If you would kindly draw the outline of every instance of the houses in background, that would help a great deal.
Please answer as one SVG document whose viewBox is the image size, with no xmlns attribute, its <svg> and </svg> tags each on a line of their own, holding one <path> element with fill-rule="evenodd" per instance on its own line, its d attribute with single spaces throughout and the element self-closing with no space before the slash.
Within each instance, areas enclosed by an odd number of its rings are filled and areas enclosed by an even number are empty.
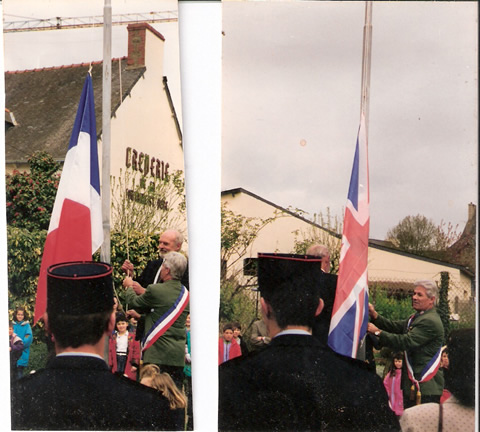
<svg viewBox="0 0 480 432">
<path fill-rule="evenodd" d="M 112 60 L 111 131 L 110 170 L 113 182 L 121 183 L 121 190 L 114 191 L 140 203 L 152 201 L 147 187 L 168 175 L 180 170 L 183 181 L 184 162 L 181 129 L 170 93 L 167 78 L 163 73 L 164 37 L 147 23 L 128 25 L 128 56 Z M 62 164 L 66 153 L 84 81 L 90 67 L 94 90 L 100 161 L 102 149 L 102 90 L 103 62 L 94 62 L 66 66 L 20 71 L 6 71 L 5 76 L 6 105 L 5 159 L 7 172 L 28 170 L 28 157 L 38 150 L 46 151 Z M 180 215 L 177 229 L 186 232 L 186 215 Z M 168 206 L 168 202 L 158 199 L 153 203 L 160 208 Z"/>
<path fill-rule="evenodd" d="M 370 240 L 368 255 L 368 275 L 370 287 L 381 286 L 404 294 L 413 288 L 413 283 L 420 279 L 433 279 L 439 283 L 442 272 L 448 272 L 450 279 L 449 299 L 452 314 L 462 315 L 462 311 L 471 310 L 475 300 L 475 268 L 470 268 L 456 261 L 448 262 L 416 255 L 399 250 L 382 241 Z M 250 265 L 260 252 L 294 253 L 296 244 L 308 240 L 308 236 L 314 233 L 326 243 L 340 246 L 340 235 L 321 226 L 288 209 L 283 208 L 244 189 L 238 188 L 223 191 L 221 195 L 222 204 L 235 213 L 263 220 L 270 218 L 275 219 L 259 231 L 257 238 L 253 241 L 244 257 L 238 261 L 238 256 L 232 256 L 231 262 L 237 261 L 231 273 L 243 273 L 242 267 L 246 264 L 247 274 L 251 276 Z M 457 243 L 471 245 L 475 252 L 475 207 L 472 203 L 469 207 L 469 221 L 463 235 L 465 239 L 460 238 Z"/>
</svg>

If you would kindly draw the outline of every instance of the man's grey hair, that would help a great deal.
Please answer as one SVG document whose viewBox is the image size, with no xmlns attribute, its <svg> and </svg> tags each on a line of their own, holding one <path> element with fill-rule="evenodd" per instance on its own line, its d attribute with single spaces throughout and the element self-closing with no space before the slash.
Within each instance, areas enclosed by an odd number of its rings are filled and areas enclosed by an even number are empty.
<svg viewBox="0 0 480 432">
<path fill-rule="evenodd" d="M 437 305 L 438 301 L 438 289 L 437 285 L 434 281 L 430 280 L 416 280 L 414 284 L 415 287 L 420 286 L 424 288 L 426 292 L 427 297 L 430 298 L 435 297 L 435 303 L 433 304 Z"/>
<path fill-rule="evenodd" d="M 329 249 L 324 245 L 320 244 L 313 244 L 307 249 L 306 254 L 309 255 L 316 256 L 322 258 L 330 255 Z"/>
<path fill-rule="evenodd" d="M 168 233 L 173 233 L 175 236 L 175 243 L 180 246 L 183 244 L 184 238 L 182 233 L 177 230 L 173 229 L 169 229 L 165 231 L 164 230 L 163 234 Z"/>
<path fill-rule="evenodd" d="M 181 280 L 185 272 L 187 265 L 187 259 L 182 253 L 172 251 L 165 254 L 162 265 L 166 268 L 170 269 L 170 274 L 174 280 Z"/>
</svg>

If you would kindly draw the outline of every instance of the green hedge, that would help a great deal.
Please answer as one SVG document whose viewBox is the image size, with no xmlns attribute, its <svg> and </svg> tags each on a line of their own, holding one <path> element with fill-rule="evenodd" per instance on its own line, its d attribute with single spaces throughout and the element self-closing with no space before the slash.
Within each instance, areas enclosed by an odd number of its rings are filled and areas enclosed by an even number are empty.
<svg viewBox="0 0 480 432">
<path fill-rule="evenodd" d="M 370 299 L 370 303 L 374 304 L 376 311 L 381 315 L 386 318 L 394 320 L 400 320 L 407 319 L 414 311 L 411 304 L 411 298 L 408 297 L 400 299 L 388 296 L 386 290 L 377 287 L 371 294 Z"/>
</svg>

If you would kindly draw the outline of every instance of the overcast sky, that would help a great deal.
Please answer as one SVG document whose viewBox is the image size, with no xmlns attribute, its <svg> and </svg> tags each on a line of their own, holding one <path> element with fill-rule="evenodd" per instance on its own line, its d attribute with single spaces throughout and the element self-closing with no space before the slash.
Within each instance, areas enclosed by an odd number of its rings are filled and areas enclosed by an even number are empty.
<svg viewBox="0 0 480 432">
<path fill-rule="evenodd" d="M 302 209 L 311 215 L 331 209 L 332 213 L 343 218 L 359 122 L 363 31 L 365 12 L 365 2 L 227 2 L 223 6 L 223 58 L 222 189 L 241 187 L 277 204 Z M 380 239 L 405 216 L 422 214 L 438 223 L 442 221 L 458 224 L 461 232 L 467 219 L 467 205 L 477 200 L 478 91 L 477 60 L 477 2 L 373 2 L 373 28 L 369 136 L 370 196 L 370 237 Z"/>
</svg>

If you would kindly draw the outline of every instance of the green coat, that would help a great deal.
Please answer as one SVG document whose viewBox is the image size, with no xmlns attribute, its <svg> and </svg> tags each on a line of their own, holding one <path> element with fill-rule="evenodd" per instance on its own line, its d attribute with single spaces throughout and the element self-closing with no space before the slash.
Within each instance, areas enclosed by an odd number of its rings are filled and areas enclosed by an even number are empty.
<svg viewBox="0 0 480 432">
<path fill-rule="evenodd" d="M 409 329 L 407 329 L 408 319 L 404 320 L 394 321 L 384 318 L 379 315 L 373 322 L 381 331 L 379 338 L 380 345 L 393 349 L 395 351 L 403 351 L 407 352 L 416 378 L 418 379 L 422 370 L 443 345 L 444 331 L 442 321 L 435 308 L 433 308 L 422 313 L 418 314 L 411 324 Z M 431 380 L 420 384 L 420 388 L 422 395 L 437 396 L 442 394 L 444 386 L 443 372 L 439 369 L 437 373 Z M 404 361 L 402 376 L 402 381 L 404 397 L 410 397 L 410 389 L 412 384 L 408 377 L 405 363 Z"/>
<path fill-rule="evenodd" d="M 181 282 L 177 280 L 171 280 L 161 283 L 148 285 L 144 294 L 137 296 L 131 287 L 126 290 L 126 300 L 128 307 L 136 310 L 137 312 L 146 314 L 145 321 L 145 334 L 149 331 L 152 326 L 173 304 L 178 297 L 181 291 Z M 189 306 L 188 303 L 183 312 L 165 333 L 149 348 L 144 352 L 143 359 L 144 363 L 153 363 L 159 365 L 164 365 L 184 367 L 185 346 L 186 342 L 185 325 L 186 318 L 189 312 Z"/>
</svg>

